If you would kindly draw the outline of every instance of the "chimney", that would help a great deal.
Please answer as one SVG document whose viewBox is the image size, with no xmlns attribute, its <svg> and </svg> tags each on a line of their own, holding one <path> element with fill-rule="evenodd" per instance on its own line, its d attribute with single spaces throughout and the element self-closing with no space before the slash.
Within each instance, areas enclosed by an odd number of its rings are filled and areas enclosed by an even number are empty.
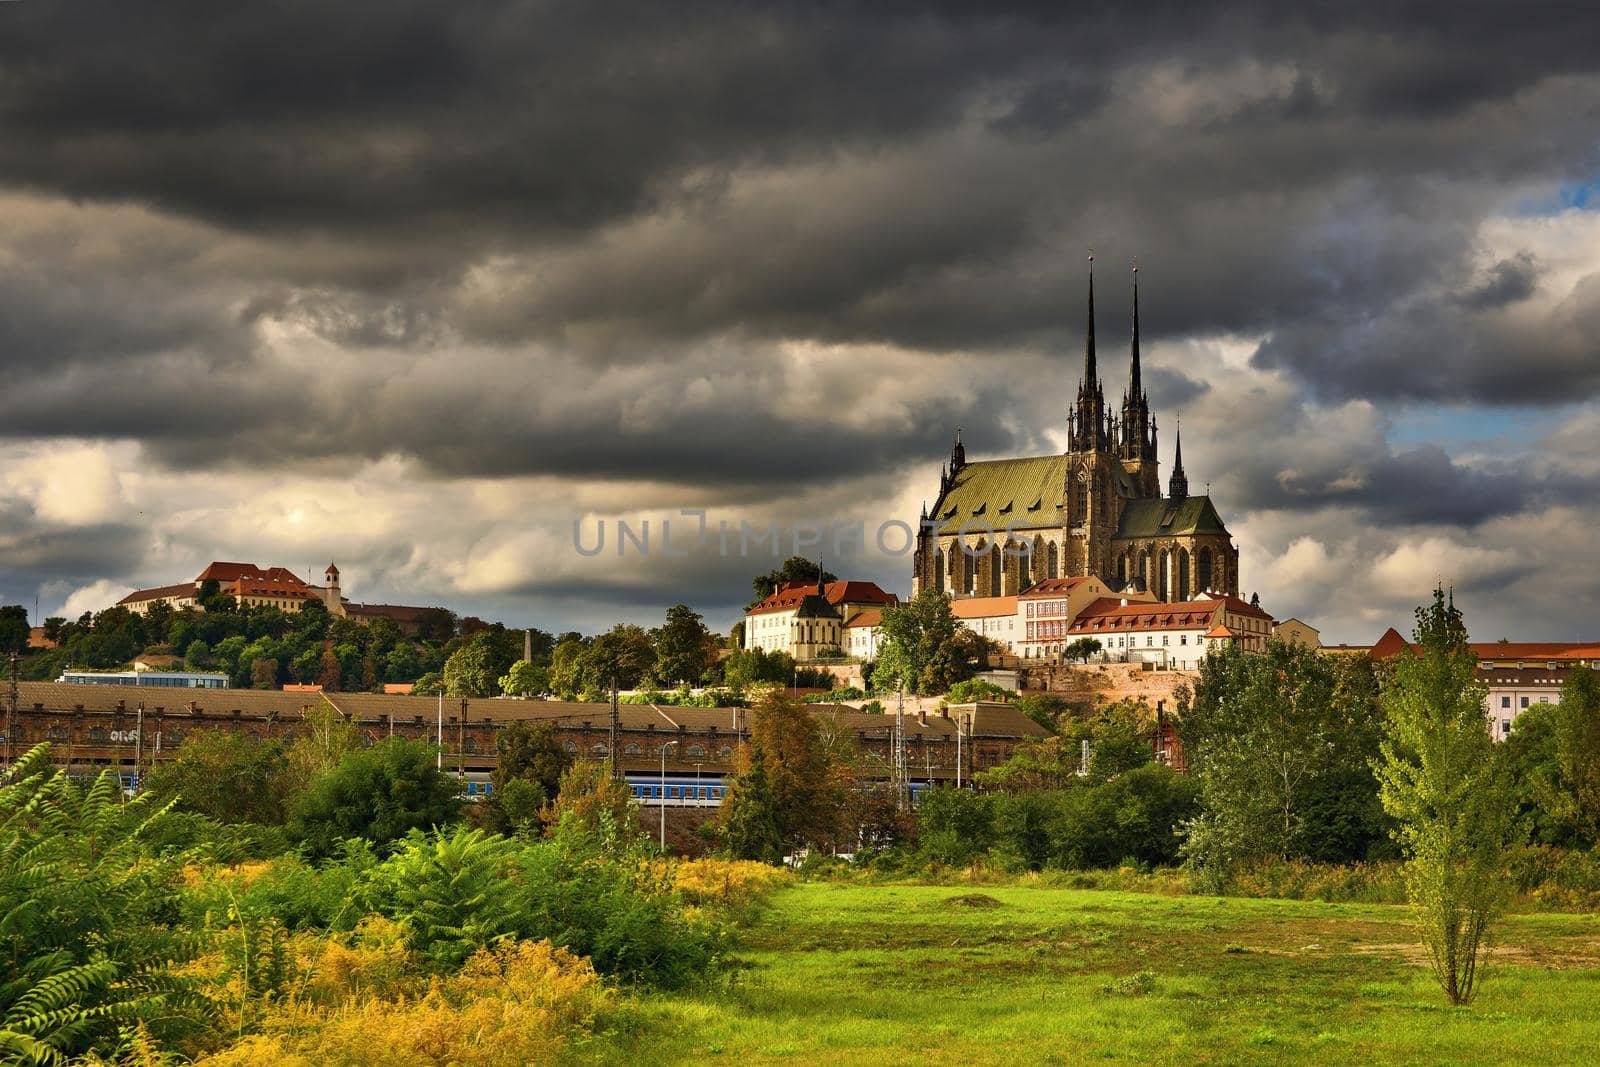
<svg viewBox="0 0 1600 1067">
<path fill-rule="evenodd" d="M 926 709 L 923 708 L 919 708 L 917 715 L 919 725 L 923 726 L 927 726 L 927 716 Z"/>
</svg>

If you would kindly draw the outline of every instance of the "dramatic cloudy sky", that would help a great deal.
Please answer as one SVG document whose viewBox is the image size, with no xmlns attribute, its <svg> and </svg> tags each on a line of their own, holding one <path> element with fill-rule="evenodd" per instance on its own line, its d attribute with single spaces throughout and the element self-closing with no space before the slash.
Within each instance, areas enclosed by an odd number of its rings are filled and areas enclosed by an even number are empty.
<svg viewBox="0 0 1600 1067">
<path fill-rule="evenodd" d="M 1085 250 L 1097 252 L 1102 367 L 1118 400 L 1126 372 L 1128 266 L 1139 262 L 1148 378 L 1167 460 L 1180 409 L 1190 484 L 1209 488 L 1242 549 L 1242 585 L 1277 613 L 1310 619 L 1332 640 L 1370 641 L 1441 580 L 1453 583 L 1480 637 L 1600 639 L 1593 609 L 1600 585 L 1600 21 L 1590 4 L 1523 4 L 1119 5 L 559 3 L 57 3 L 0 3 L 0 600 L 76 615 L 142 585 L 182 581 L 213 557 L 316 570 L 336 558 L 356 598 L 443 604 L 516 623 L 591 630 L 687 600 L 725 628 L 770 560 L 764 545 L 739 558 L 738 524 L 866 523 L 868 546 L 828 565 L 907 592 L 910 562 L 873 546 L 878 523 L 914 519 L 959 424 L 973 458 L 1059 451 L 1081 361 Z M 660 555 L 660 521 L 672 518 L 675 550 L 697 523 L 679 509 L 706 509 L 713 538 L 682 556 Z M 617 519 L 651 524 L 653 555 L 616 554 Z M 596 557 L 573 549 L 574 521 L 590 546 L 603 519 L 609 540 Z"/>
</svg>

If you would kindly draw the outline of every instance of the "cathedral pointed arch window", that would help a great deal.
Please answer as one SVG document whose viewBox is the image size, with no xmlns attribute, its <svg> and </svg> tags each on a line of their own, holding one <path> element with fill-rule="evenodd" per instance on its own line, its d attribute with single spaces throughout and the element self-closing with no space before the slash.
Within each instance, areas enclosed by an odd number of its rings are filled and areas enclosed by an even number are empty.
<svg viewBox="0 0 1600 1067">
<path fill-rule="evenodd" d="M 1163 549 L 1159 554 L 1157 578 L 1158 582 L 1158 600 L 1165 601 L 1169 600 L 1169 579 L 1170 559 L 1167 550 Z"/>
<path fill-rule="evenodd" d="M 1060 576 L 1058 546 L 1053 542 L 1047 546 L 1047 577 L 1052 579 Z"/>
<path fill-rule="evenodd" d="M 1001 546 L 996 542 L 991 548 L 989 554 L 989 578 L 987 596 L 1002 596 L 1003 586 L 1004 560 Z"/>
<path fill-rule="evenodd" d="M 1211 548 L 1202 546 L 1197 555 L 1198 584 L 1201 591 L 1209 591 L 1215 588 L 1215 580 L 1213 574 L 1213 561 Z"/>
<path fill-rule="evenodd" d="M 946 590 L 946 558 L 943 550 L 939 549 L 935 551 L 933 587 L 941 592 Z"/>
<path fill-rule="evenodd" d="M 1189 553 L 1184 549 L 1179 549 L 1177 555 L 1177 580 L 1178 600 L 1187 601 L 1190 595 L 1190 575 L 1189 566 L 1190 560 Z"/>
<path fill-rule="evenodd" d="M 1128 558 L 1126 553 L 1122 553 L 1117 556 L 1116 571 L 1117 583 L 1119 588 L 1125 587 L 1128 580 Z"/>
</svg>

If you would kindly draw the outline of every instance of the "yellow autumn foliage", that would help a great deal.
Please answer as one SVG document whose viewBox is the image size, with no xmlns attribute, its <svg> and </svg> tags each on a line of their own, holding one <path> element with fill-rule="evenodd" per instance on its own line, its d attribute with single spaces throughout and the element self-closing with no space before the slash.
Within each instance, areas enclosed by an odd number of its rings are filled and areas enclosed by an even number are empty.
<svg viewBox="0 0 1600 1067">
<path fill-rule="evenodd" d="M 341 952 L 325 948 L 318 964 L 323 967 L 304 997 L 291 997 L 272 1006 L 260 1021 L 259 1032 L 200 1062 L 208 1067 L 264 1067 L 268 1065 L 360 1065 L 379 1062 L 396 1067 L 430 1067 L 447 1064 L 469 1067 L 497 1067 L 547 1061 L 576 1029 L 590 1027 L 596 1015 L 611 1006 L 613 997 L 587 960 L 544 941 L 507 942 L 475 954 L 456 975 L 428 980 L 416 995 L 374 995 L 381 985 L 395 988 L 403 984 L 390 968 L 394 960 L 380 942 L 369 939 Z M 336 995 L 342 982 L 346 996 L 330 1004 L 324 998 Z"/>
<path fill-rule="evenodd" d="M 771 889 L 790 880 L 793 876 L 785 869 L 753 861 L 703 858 L 675 863 L 672 872 L 674 888 L 681 893 L 687 903 L 703 908 L 737 913 L 752 905 Z"/>
</svg>

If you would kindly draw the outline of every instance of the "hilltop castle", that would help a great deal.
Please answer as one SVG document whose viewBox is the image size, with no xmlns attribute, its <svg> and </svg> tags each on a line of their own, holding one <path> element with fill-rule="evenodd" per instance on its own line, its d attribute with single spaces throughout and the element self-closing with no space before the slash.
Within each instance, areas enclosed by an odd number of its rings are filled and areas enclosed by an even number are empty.
<svg viewBox="0 0 1600 1067">
<path fill-rule="evenodd" d="M 1091 257 L 1083 376 L 1068 421 L 1068 449 L 1061 455 L 967 462 L 959 428 L 932 510 L 925 510 L 915 553 L 913 589 L 938 588 L 958 597 L 1015 595 L 1045 578 L 1095 576 L 1115 590 L 1148 590 L 1164 601 L 1180 601 L 1208 591 L 1238 596 L 1238 551 L 1208 495 L 1189 495 L 1178 437 L 1167 495 L 1161 495 L 1156 424 L 1141 380 L 1137 272 L 1135 267 L 1129 380 L 1119 416 L 1107 407 L 1096 363 L 1094 295 Z"/>
</svg>

